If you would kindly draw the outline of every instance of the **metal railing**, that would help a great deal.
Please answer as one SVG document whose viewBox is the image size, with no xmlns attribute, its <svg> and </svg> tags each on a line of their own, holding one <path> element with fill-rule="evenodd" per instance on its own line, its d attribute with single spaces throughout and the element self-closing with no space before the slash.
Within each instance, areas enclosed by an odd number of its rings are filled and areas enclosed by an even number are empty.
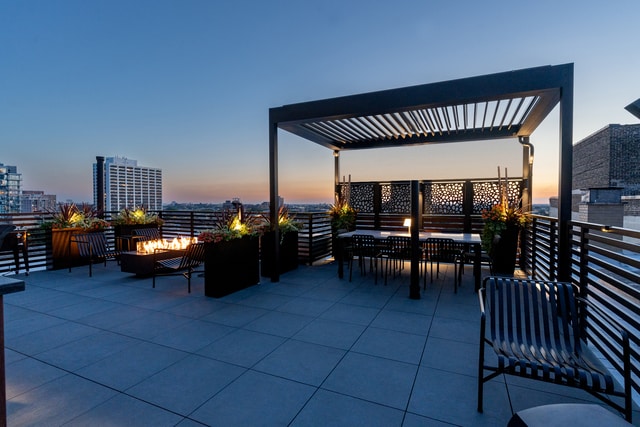
<svg viewBox="0 0 640 427">
<path fill-rule="evenodd" d="M 316 212 L 312 213 L 295 213 L 296 219 L 304 225 L 299 234 L 299 262 L 311 265 L 317 261 L 330 256 L 332 248 L 332 239 L 330 218 L 327 212 Z M 40 228 L 40 224 L 52 218 L 47 212 L 36 214 L 8 214 L 0 215 L 0 222 L 13 224 L 28 233 L 28 257 L 31 270 L 40 270 L 52 267 L 52 254 L 46 230 Z M 163 211 L 158 213 L 164 221 L 161 231 L 164 238 L 170 239 L 183 236 L 193 237 L 198 235 L 200 231 L 214 227 L 220 218 L 221 212 L 193 211 Z M 3 250 L 0 254 L 0 273 L 7 273 L 15 269 L 13 252 Z M 105 231 L 109 243 L 114 245 L 115 239 L 113 227 L 109 227 Z M 109 221 L 116 212 L 105 212 L 105 219 Z M 24 272 L 24 261 L 20 254 L 21 271 Z"/>
<path fill-rule="evenodd" d="M 596 224 L 572 221 L 571 235 L 572 259 L 572 283 L 578 287 L 581 296 L 585 297 L 612 317 L 629 332 L 632 367 L 631 376 L 634 390 L 640 394 L 640 311 L 640 231 L 612 227 Z M 530 277 L 548 280 L 557 280 L 557 219 L 533 215 L 531 225 L 527 229 L 523 238 L 523 252 L 525 256 L 521 258 L 521 267 Z M 622 355 L 615 331 L 609 330 L 598 316 L 593 313 L 583 313 L 587 318 L 586 340 L 596 348 L 618 372 L 622 373 Z"/>
</svg>

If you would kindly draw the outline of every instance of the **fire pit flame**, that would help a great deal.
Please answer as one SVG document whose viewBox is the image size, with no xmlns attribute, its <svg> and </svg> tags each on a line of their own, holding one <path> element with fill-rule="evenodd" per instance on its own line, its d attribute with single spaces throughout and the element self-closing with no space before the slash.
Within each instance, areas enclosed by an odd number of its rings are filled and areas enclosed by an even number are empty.
<svg viewBox="0 0 640 427">
<path fill-rule="evenodd" d="M 141 241 L 137 242 L 137 252 L 144 254 L 151 254 L 158 250 L 182 250 L 186 249 L 189 244 L 197 242 L 197 238 L 179 237 L 181 238 L 175 238 L 172 240 L 162 239 L 145 241 Z"/>
</svg>

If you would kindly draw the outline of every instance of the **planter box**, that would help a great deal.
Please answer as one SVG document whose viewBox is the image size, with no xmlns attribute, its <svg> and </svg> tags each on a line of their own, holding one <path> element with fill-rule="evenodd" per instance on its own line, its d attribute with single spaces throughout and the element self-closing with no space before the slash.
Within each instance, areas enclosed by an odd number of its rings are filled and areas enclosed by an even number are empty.
<svg viewBox="0 0 640 427">
<path fill-rule="evenodd" d="M 280 252 L 280 260 L 279 273 L 281 274 L 298 268 L 298 231 L 285 233 L 281 235 Z M 274 241 L 274 232 L 267 232 L 263 234 L 261 242 L 261 275 L 264 277 L 270 277 L 275 267 L 275 259 L 273 251 Z"/>
<path fill-rule="evenodd" d="M 205 244 L 205 295 L 211 297 L 218 298 L 259 283 L 259 239 L 255 237 L 246 237 L 239 239 Z"/>
<path fill-rule="evenodd" d="M 498 242 L 494 243 L 491 253 L 493 274 L 501 276 L 513 276 L 515 270 L 519 236 L 520 230 L 518 227 L 507 227 Z"/>
<path fill-rule="evenodd" d="M 86 231 L 79 227 L 77 228 L 69 228 L 53 229 L 48 232 L 47 243 L 48 249 L 50 249 L 53 262 L 52 268 L 55 270 L 84 265 L 88 265 L 89 260 L 80 257 L 76 242 L 70 242 L 71 236 L 78 233 L 85 233 Z"/>
</svg>

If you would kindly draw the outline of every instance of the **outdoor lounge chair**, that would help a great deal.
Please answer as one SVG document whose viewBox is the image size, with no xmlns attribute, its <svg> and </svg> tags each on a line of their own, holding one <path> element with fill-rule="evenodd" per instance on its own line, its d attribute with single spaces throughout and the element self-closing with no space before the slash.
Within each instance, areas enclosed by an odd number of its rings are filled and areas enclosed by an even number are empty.
<svg viewBox="0 0 640 427">
<path fill-rule="evenodd" d="M 142 241 L 157 240 L 161 239 L 160 232 L 158 228 L 139 228 L 137 229 L 133 229 L 132 233 L 134 241 Z"/>
<path fill-rule="evenodd" d="M 551 281 L 529 280 L 491 276 L 484 279 L 479 295 L 481 313 L 478 376 L 478 413 L 483 411 L 483 384 L 501 374 L 508 374 L 582 389 L 624 414 L 627 421 L 631 422 L 632 410 L 630 350 L 628 332 L 608 315 L 586 299 L 577 297 L 571 284 Z M 583 340 L 586 336 L 587 315 L 590 323 L 589 327 L 609 334 L 619 348 L 615 349 L 623 374 L 623 387 L 619 386 L 609 372 L 589 350 Z M 497 367 L 485 364 L 485 344 L 490 345 L 497 356 Z M 625 402 L 621 406 L 611 397 L 622 397 Z"/>
<path fill-rule="evenodd" d="M 95 261 L 103 261 L 105 266 L 108 259 L 112 259 L 119 260 L 120 251 L 110 248 L 105 235 L 104 232 L 92 232 L 90 233 L 84 233 L 74 234 L 69 241 L 69 253 L 71 253 L 70 248 L 72 243 L 76 243 L 80 257 L 89 259 L 89 277 L 92 277 L 92 266 Z M 69 263 L 69 272 L 71 272 L 72 265 Z"/>
<path fill-rule="evenodd" d="M 204 243 L 202 242 L 188 244 L 183 256 L 173 258 L 158 260 L 154 262 L 153 278 L 152 287 L 155 288 L 156 276 L 182 275 L 188 280 L 188 292 L 191 293 L 191 277 L 197 267 L 204 262 Z"/>
</svg>

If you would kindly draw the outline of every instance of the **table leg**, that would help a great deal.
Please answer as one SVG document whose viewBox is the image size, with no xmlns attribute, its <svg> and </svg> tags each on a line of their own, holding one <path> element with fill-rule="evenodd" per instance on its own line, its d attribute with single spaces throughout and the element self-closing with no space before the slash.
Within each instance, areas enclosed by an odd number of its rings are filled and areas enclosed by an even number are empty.
<svg viewBox="0 0 640 427">
<path fill-rule="evenodd" d="M 341 280 L 344 275 L 344 265 L 343 267 L 344 259 L 344 244 L 342 238 L 337 238 L 333 240 L 337 248 L 334 248 L 334 253 L 335 259 L 338 264 L 338 276 Z"/>
<path fill-rule="evenodd" d="M 475 244 L 474 247 L 474 269 L 473 267 L 475 286 L 475 291 L 478 292 L 481 286 L 481 244 Z"/>
</svg>

